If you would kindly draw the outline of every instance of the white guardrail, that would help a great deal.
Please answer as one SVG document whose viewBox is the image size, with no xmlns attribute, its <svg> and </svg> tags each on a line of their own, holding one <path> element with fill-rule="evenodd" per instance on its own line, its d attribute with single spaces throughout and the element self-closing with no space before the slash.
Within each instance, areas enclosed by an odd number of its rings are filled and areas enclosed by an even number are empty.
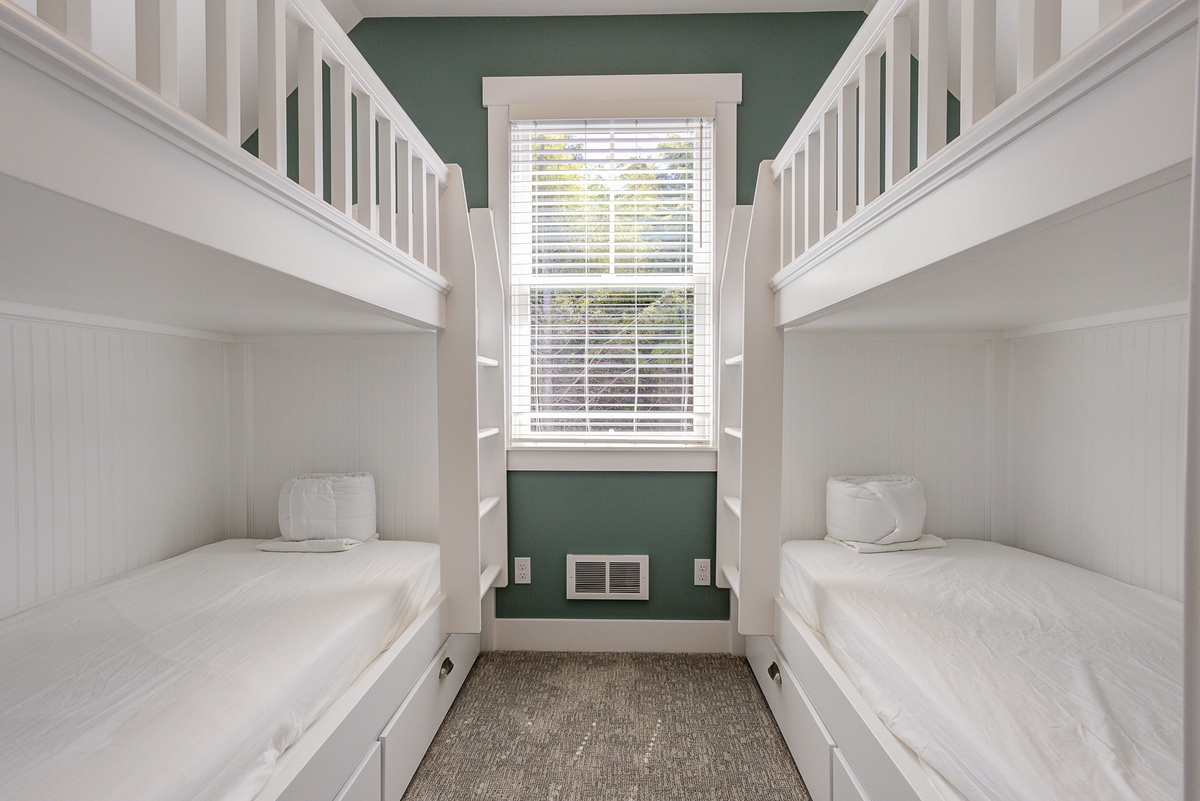
<svg viewBox="0 0 1200 801">
<path fill-rule="evenodd" d="M 298 94 L 298 184 L 321 200 L 325 198 L 324 120 L 329 115 L 330 204 L 431 270 L 439 271 L 438 199 L 446 180 L 447 168 L 320 0 L 134 0 L 132 43 L 135 51 L 135 79 L 175 107 L 180 107 L 180 68 L 181 36 L 203 37 L 205 114 L 203 121 L 235 147 L 242 146 L 242 71 L 256 62 L 258 155 L 263 163 L 287 177 L 287 97 L 293 89 Z M 103 14 L 102 0 L 36 0 L 37 17 L 92 53 L 93 15 Z M 205 25 L 199 29 L 179 29 L 180 5 L 188 2 L 203 3 Z M 243 65 L 243 6 L 253 3 L 246 16 L 257 21 L 253 60 Z M 330 71 L 329 109 L 324 106 L 323 66 Z M 358 197 L 371 201 L 354 203 L 356 185 Z"/>
<path fill-rule="evenodd" d="M 883 0 L 874 8 L 774 161 L 773 173 L 781 191 L 781 269 L 800 261 L 804 254 L 882 196 L 947 145 L 948 92 L 952 56 L 957 57 L 960 135 L 978 124 L 998 106 L 997 61 L 1015 66 L 1015 92 L 1019 92 L 1063 58 L 1064 0 L 959 0 L 959 30 L 950 30 L 950 0 Z M 1081 18 L 1088 34 L 1102 31 L 1138 2 L 1134 0 L 1069 0 L 1071 32 L 1077 34 Z M 1015 30 L 1002 32 L 997 24 L 997 2 L 1015 4 Z M 910 65 L 915 57 L 917 78 L 914 87 Z M 911 117 L 914 92 L 917 119 Z M 915 164 L 910 156 L 915 133 Z"/>
</svg>

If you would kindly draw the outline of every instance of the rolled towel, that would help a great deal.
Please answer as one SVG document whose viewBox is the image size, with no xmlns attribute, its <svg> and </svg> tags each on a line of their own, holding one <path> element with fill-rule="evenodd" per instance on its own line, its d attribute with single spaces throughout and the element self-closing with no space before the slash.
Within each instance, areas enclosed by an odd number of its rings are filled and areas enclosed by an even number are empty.
<svg viewBox="0 0 1200 801">
<path fill-rule="evenodd" d="M 376 535 L 376 502 L 373 476 L 369 473 L 318 473 L 302 475 L 284 482 L 279 501 L 279 525 L 283 541 L 330 540 L 343 539 L 366 540 Z"/>
<path fill-rule="evenodd" d="M 315 539 L 300 541 L 286 541 L 281 537 L 275 539 L 262 542 L 256 546 L 259 551 L 293 553 L 326 553 L 343 552 L 362 545 L 369 540 L 365 541 L 348 538 L 332 539 Z"/>
<path fill-rule="evenodd" d="M 836 476 L 827 481 L 827 534 L 834 540 L 885 546 L 916 541 L 922 537 L 926 511 L 923 483 L 911 476 L 895 475 L 875 476 Z"/>
</svg>

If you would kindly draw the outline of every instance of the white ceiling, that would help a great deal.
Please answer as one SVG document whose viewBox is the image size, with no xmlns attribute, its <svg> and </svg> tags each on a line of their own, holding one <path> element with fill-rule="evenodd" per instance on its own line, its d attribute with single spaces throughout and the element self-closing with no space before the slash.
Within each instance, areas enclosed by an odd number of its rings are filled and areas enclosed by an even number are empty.
<svg viewBox="0 0 1200 801">
<path fill-rule="evenodd" d="M 843 11 L 864 11 L 874 4 L 874 0 L 326 0 L 330 7 L 353 3 L 363 17 L 504 16 L 557 16 L 580 15 L 727 13 Z"/>
</svg>

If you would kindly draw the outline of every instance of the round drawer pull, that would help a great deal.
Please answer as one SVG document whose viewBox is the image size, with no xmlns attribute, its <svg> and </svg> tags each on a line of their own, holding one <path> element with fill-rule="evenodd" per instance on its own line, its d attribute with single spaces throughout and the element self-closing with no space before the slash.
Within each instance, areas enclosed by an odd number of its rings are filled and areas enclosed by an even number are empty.
<svg viewBox="0 0 1200 801">
<path fill-rule="evenodd" d="M 442 679 L 446 678 L 454 670 L 454 664 L 451 659 L 448 657 L 443 660 L 439 674 L 439 678 Z"/>
<path fill-rule="evenodd" d="M 780 670 L 776 662 L 772 662 L 767 669 L 768 676 L 777 684 L 782 685 L 782 678 Z"/>
</svg>

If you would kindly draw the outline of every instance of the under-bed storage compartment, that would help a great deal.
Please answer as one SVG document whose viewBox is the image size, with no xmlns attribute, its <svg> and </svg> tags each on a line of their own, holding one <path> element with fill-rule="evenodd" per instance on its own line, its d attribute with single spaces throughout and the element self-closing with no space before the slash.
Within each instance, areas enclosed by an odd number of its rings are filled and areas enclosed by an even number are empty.
<svg viewBox="0 0 1200 801">
<path fill-rule="evenodd" d="M 379 738 L 382 749 L 382 797 L 384 801 L 399 801 L 480 651 L 480 634 L 451 634 L 424 672 L 416 685 L 384 729 Z"/>
<path fill-rule="evenodd" d="M 813 801 L 831 801 L 831 752 L 833 742 L 817 713 L 771 638 L 766 636 L 749 636 L 746 643 L 747 657 L 783 735 Z"/>
</svg>

